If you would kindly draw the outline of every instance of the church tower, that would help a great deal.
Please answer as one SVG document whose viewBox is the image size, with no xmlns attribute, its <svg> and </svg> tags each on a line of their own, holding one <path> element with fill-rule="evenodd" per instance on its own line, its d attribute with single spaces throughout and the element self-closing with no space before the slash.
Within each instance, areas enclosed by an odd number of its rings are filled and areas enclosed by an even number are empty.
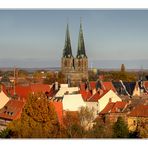
<svg viewBox="0 0 148 148">
<path fill-rule="evenodd" d="M 86 55 L 85 48 L 83 33 L 82 27 L 82 23 L 80 23 L 80 27 L 78 41 L 78 46 L 76 58 L 73 57 L 72 52 L 70 37 L 69 28 L 68 24 L 67 24 L 65 40 L 65 45 L 63 50 L 63 54 L 61 62 L 61 68 L 62 72 L 65 76 L 66 80 L 72 84 L 70 85 L 78 85 L 81 81 L 85 79 L 86 81 L 88 78 L 88 59 Z"/>
<path fill-rule="evenodd" d="M 65 45 L 63 50 L 62 63 L 61 62 L 62 66 L 61 64 L 62 70 L 62 72 L 65 73 L 69 73 L 69 70 L 70 72 L 73 68 L 73 61 L 74 59 L 72 54 L 71 43 L 70 38 L 69 27 L 67 23 L 66 33 L 65 40 Z"/>
</svg>

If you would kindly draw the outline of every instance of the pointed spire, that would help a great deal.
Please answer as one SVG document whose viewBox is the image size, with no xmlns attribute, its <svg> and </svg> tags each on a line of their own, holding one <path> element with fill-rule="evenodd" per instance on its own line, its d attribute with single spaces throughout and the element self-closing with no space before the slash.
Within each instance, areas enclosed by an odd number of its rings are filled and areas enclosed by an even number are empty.
<svg viewBox="0 0 148 148">
<path fill-rule="evenodd" d="M 85 51 L 85 47 L 83 34 L 82 25 L 81 18 L 80 20 L 80 28 L 79 33 L 78 44 L 77 57 L 78 58 L 87 57 Z"/>
<path fill-rule="evenodd" d="M 72 54 L 71 43 L 70 39 L 69 26 L 67 22 L 67 26 L 65 40 L 65 44 L 63 52 L 63 57 L 69 57 L 69 58 L 74 56 Z"/>
</svg>

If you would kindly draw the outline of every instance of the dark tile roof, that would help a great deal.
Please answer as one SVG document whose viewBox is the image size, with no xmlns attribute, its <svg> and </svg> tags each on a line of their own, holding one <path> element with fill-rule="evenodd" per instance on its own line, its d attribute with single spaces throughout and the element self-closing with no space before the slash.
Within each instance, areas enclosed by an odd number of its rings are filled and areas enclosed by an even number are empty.
<svg viewBox="0 0 148 148">
<path fill-rule="evenodd" d="M 123 86 L 121 83 L 122 82 L 112 82 L 114 86 L 115 87 L 118 94 L 121 95 L 128 95 L 128 93 L 131 97 L 132 95 L 136 85 L 136 82 L 123 82 Z M 125 89 L 124 87 L 125 85 Z"/>
</svg>

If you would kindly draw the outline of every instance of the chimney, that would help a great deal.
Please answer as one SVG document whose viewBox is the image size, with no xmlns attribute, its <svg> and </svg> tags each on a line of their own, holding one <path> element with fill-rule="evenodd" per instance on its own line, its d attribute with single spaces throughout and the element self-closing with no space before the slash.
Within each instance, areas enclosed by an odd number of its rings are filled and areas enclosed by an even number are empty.
<svg viewBox="0 0 148 148">
<path fill-rule="evenodd" d="M 109 98 L 109 103 L 113 102 L 112 101 L 112 98 Z"/>
<path fill-rule="evenodd" d="M 58 90 L 58 82 L 55 82 L 55 90 Z"/>
</svg>

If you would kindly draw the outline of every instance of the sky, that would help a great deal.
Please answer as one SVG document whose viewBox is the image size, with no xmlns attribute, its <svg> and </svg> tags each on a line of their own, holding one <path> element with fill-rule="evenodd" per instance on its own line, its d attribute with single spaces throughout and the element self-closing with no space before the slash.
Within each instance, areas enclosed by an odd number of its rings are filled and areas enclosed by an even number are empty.
<svg viewBox="0 0 148 148">
<path fill-rule="evenodd" d="M 140 69 L 141 67 L 148 70 L 148 10 L 129 10 L 127 9 L 123 10 L 121 9 L 117 10 L 109 9 L 111 10 L 101 9 L 96 10 L 94 9 L 84 9 L 80 10 L 76 9 L 71 9 L 67 10 L 61 9 L 48 9 L 32 10 L 28 9 L 24 10 L 5 10 L 1 9 L 0 12 L 0 67 L 11 67 L 15 66 L 25 68 L 23 67 L 29 68 L 56 67 L 60 67 L 61 59 L 64 46 L 65 37 L 66 29 L 66 25 L 68 22 L 70 32 L 71 42 L 73 55 L 75 56 L 77 51 L 78 42 L 78 38 L 80 23 L 80 18 L 82 18 L 82 23 L 85 43 L 86 53 L 88 57 L 89 67 L 96 68 L 120 68 L 121 63 L 124 63 L 126 68 L 133 69 Z"/>
</svg>

